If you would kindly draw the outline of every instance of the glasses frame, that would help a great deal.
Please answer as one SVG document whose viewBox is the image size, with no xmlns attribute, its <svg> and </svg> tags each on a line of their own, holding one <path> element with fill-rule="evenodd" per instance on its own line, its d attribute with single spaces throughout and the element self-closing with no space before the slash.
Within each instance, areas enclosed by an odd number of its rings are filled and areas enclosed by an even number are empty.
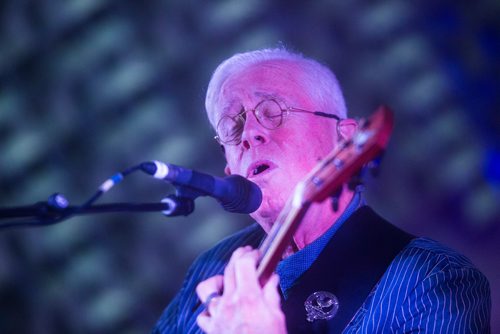
<svg viewBox="0 0 500 334">
<path fill-rule="evenodd" d="M 239 139 L 236 141 L 232 140 L 228 141 L 223 141 L 219 135 L 218 136 L 220 126 L 222 121 L 226 118 L 232 119 L 235 123 L 242 122 L 242 130 L 247 119 L 243 116 L 249 112 L 252 112 L 258 123 L 263 127 L 269 130 L 274 130 L 282 126 L 284 120 L 291 112 L 302 113 L 306 113 L 322 117 L 333 119 L 340 121 L 341 119 L 336 115 L 327 113 L 320 111 L 312 111 L 299 108 L 295 107 L 289 107 L 283 102 L 273 98 L 265 99 L 261 101 L 252 109 L 248 109 L 244 110 L 237 114 L 233 116 L 225 115 L 218 121 L 216 128 L 217 135 L 213 138 L 221 145 L 239 145 L 241 142 L 241 136 L 243 131 L 238 135 Z M 278 125 L 274 127 L 270 127 L 266 126 L 261 122 L 260 117 L 257 116 L 256 111 L 260 105 L 261 105 L 265 102 L 272 102 L 276 103 L 279 107 L 281 111 L 280 117 L 281 117 L 280 121 Z"/>
</svg>

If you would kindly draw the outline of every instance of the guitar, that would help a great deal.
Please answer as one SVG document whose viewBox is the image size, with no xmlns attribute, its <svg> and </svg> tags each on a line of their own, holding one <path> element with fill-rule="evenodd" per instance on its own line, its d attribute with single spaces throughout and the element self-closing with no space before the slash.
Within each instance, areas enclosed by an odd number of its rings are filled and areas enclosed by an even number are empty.
<svg viewBox="0 0 500 334">
<path fill-rule="evenodd" d="M 344 183 L 348 182 L 350 178 L 358 173 L 365 165 L 373 160 L 382 153 L 388 143 L 393 125 L 393 119 L 392 112 L 386 107 L 380 106 L 371 117 L 360 121 L 358 130 L 351 139 L 341 141 L 337 147 L 328 154 L 296 187 L 293 194 L 289 199 L 269 233 L 259 248 L 260 254 L 257 271 L 261 287 L 265 284 L 273 273 L 285 250 L 290 244 L 294 234 L 311 204 L 315 202 L 321 202 L 337 193 Z"/>
</svg>

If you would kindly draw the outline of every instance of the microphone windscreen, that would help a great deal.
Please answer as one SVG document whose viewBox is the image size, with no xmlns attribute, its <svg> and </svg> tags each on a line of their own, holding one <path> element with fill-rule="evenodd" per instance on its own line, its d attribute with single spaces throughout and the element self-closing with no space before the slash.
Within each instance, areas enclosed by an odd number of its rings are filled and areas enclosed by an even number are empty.
<svg viewBox="0 0 500 334">
<path fill-rule="evenodd" d="M 234 174 L 223 179 L 232 187 L 226 194 L 231 194 L 230 197 L 218 201 L 224 209 L 230 212 L 249 214 L 255 211 L 260 207 L 262 200 L 262 193 L 260 188 L 254 183 L 239 175 Z"/>
</svg>

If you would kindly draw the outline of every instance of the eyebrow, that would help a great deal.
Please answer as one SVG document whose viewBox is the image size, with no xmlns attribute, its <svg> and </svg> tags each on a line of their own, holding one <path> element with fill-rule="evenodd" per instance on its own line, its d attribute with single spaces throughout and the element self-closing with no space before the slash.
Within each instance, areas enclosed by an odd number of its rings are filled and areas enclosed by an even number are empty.
<svg viewBox="0 0 500 334">
<path fill-rule="evenodd" d="M 276 93 L 260 92 L 255 92 L 254 95 L 258 97 L 265 98 L 276 99 L 280 99 L 280 98 Z"/>
<path fill-rule="evenodd" d="M 224 115 L 230 115 L 232 114 L 237 115 L 240 111 L 236 113 L 230 113 L 233 109 L 235 104 L 239 105 L 241 107 L 237 110 L 244 109 L 244 107 L 237 98 L 231 98 L 233 99 L 229 100 L 227 104 L 222 108 L 222 112 L 221 116 Z M 257 97 L 267 99 L 276 99 L 281 101 L 283 99 L 276 94 L 277 93 L 272 93 L 260 91 L 258 91 L 253 94 Z"/>
<path fill-rule="evenodd" d="M 236 99 L 232 99 L 222 108 L 222 112 L 221 116 L 228 114 L 233 108 L 234 105 L 238 103 Z"/>
</svg>

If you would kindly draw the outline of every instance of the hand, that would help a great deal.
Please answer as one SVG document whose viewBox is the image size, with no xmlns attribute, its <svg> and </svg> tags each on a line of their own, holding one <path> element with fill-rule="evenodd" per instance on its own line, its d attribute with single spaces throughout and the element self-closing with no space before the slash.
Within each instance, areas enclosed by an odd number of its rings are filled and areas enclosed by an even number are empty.
<svg viewBox="0 0 500 334">
<path fill-rule="evenodd" d="M 202 330 L 207 333 L 242 333 L 246 334 L 281 333 L 286 333 L 285 317 L 280 307 L 281 299 L 278 290 L 279 277 L 275 273 L 262 289 L 259 283 L 256 268 L 258 257 L 258 250 L 253 250 L 247 246 L 234 251 L 223 275 L 214 276 L 198 284 L 196 291 L 201 301 L 205 302 L 210 294 L 218 291 L 221 295 L 211 299 L 207 309 L 197 317 L 197 323 Z"/>
</svg>

